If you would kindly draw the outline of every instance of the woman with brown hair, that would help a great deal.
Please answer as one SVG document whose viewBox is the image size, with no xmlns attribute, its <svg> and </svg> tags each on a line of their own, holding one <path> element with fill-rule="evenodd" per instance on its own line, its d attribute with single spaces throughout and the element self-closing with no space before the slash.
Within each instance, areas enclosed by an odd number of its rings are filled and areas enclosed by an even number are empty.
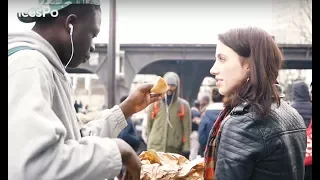
<svg viewBox="0 0 320 180">
<path fill-rule="evenodd" d="M 218 35 L 218 41 L 216 49 L 216 59 L 210 73 L 215 75 L 220 94 L 224 95 L 224 105 L 225 109 L 221 112 L 210 132 L 205 153 L 205 164 L 204 179 L 210 180 L 302 180 L 304 176 L 304 159 L 306 147 L 306 129 L 302 117 L 291 107 L 286 103 L 280 99 L 277 89 L 274 85 L 282 63 L 283 57 L 273 38 L 268 33 L 261 29 L 249 27 L 245 28 L 232 29 L 222 34 Z"/>
</svg>

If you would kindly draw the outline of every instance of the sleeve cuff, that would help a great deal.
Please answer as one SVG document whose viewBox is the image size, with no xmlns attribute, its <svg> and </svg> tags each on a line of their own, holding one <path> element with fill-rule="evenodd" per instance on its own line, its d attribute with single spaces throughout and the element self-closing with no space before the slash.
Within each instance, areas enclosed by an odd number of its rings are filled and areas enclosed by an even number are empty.
<svg viewBox="0 0 320 180">
<path fill-rule="evenodd" d="M 115 128 L 112 132 L 112 137 L 116 138 L 125 127 L 127 126 L 127 122 L 124 115 L 122 111 L 118 105 L 116 105 L 111 109 L 110 109 L 112 113 L 111 112 L 112 119 L 116 119 L 116 123 Z"/>
<path fill-rule="evenodd" d="M 112 160 L 109 162 L 112 162 L 112 166 L 109 166 L 108 172 L 110 172 L 111 173 L 107 175 L 111 178 L 115 178 L 114 177 L 118 176 L 122 168 L 122 161 L 121 154 L 116 143 L 111 139 L 103 139 L 104 144 L 105 148 L 110 149 L 112 149 L 112 151 L 107 151 L 111 153 L 107 156 Z"/>
</svg>

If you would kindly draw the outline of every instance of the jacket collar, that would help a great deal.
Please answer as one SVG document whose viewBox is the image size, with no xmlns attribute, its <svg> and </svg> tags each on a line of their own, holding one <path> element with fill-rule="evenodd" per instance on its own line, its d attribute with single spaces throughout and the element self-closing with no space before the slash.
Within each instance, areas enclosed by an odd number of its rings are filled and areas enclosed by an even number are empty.
<svg viewBox="0 0 320 180">
<path fill-rule="evenodd" d="M 250 108 L 250 103 L 246 101 L 244 101 L 238 105 L 231 110 L 230 115 L 242 115 L 248 113 Z"/>
</svg>

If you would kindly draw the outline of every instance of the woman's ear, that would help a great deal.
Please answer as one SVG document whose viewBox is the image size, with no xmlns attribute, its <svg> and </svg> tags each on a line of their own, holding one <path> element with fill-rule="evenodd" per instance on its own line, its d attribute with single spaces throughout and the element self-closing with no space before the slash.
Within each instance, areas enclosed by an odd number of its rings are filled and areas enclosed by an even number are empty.
<svg viewBox="0 0 320 180">
<path fill-rule="evenodd" d="M 243 65 L 245 69 L 249 72 L 250 70 L 250 64 L 247 60 Z"/>
<path fill-rule="evenodd" d="M 241 57 L 242 65 L 243 69 L 247 69 L 245 70 L 250 71 L 250 59 L 249 58 Z"/>
</svg>

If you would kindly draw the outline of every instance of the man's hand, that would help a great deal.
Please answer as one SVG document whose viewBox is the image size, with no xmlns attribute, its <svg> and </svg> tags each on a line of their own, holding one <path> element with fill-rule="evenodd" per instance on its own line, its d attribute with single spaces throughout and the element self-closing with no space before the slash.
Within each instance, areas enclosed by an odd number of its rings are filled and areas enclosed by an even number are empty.
<svg viewBox="0 0 320 180">
<path fill-rule="evenodd" d="M 199 125 L 200 124 L 201 118 L 197 117 L 195 117 L 192 119 L 192 123 L 193 122 Z"/>
<path fill-rule="evenodd" d="M 126 168 L 126 174 L 128 174 L 124 176 L 126 176 L 130 175 L 130 179 L 136 180 L 140 179 L 141 166 L 141 162 L 138 156 L 134 150 L 132 149 L 130 145 L 129 145 L 124 141 L 120 139 L 115 139 L 115 141 L 121 154 L 121 156 L 123 164 Z M 128 178 L 127 176 L 126 178 Z"/>
<path fill-rule="evenodd" d="M 129 94 L 128 98 L 119 105 L 126 119 L 131 116 L 135 113 L 139 112 L 144 109 L 149 105 L 154 102 L 158 101 L 164 98 L 164 94 L 160 95 L 152 95 L 151 96 L 150 91 L 153 86 L 153 84 L 142 84 L 144 85 L 140 85 L 136 90 Z"/>
</svg>

